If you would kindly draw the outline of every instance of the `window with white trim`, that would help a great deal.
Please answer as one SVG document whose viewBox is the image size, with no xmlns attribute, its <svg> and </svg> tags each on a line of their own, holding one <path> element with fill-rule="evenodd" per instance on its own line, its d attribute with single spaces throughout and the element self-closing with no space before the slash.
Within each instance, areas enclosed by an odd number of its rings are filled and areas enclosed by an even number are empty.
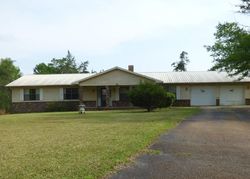
<svg viewBox="0 0 250 179">
<path fill-rule="evenodd" d="M 36 101 L 40 100 L 40 90 L 36 88 L 33 88 L 29 89 L 24 89 L 24 99 L 23 97 L 24 101 Z"/>
<path fill-rule="evenodd" d="M 64 88 L 63 90 L 64 96 L 64 100 L 75 100 L 79 99 L 79 89 L 77 88 Z"/>
<path fill-rule="evenodd" d="M 119 97 L 120 101 L 129 101 L 128 92 L 129 94 L 129 87 L 127 86 L 125 87 L 120 87 L 119 92 Z"/>
</svg>

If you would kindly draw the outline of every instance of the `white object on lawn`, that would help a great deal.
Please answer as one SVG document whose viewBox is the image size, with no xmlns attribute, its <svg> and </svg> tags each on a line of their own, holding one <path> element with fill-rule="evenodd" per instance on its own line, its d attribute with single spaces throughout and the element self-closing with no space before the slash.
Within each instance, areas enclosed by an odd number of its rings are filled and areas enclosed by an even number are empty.
<svg viewBox="0 0 250 179">
<path fill-rule="evenodd" d="M 79 113 L 81 114 L 85 114 L 85 107 L 87 107 L 83 104 L 79 105 Z"/>
</svg>

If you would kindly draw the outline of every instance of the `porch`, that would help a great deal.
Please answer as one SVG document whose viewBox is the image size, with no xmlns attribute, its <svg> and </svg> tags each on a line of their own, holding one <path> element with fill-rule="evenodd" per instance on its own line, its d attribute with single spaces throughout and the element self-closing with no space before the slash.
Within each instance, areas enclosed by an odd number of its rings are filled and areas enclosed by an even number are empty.
<svg viewBox="0 0 250 179">
<path fill-rule="evenodd" d="M 110 108 L 108 109 L 117 108 L 129 108 L 133 107 L 131 103 L 129 102 L 128 93 L 132 88 L 132 86 L 88 86 L 86 87 L 80 87 L 79 90 L 79 95 L 80 103 L 81 103 L 85 104 L 87 109 L 95 109 Z"/>
<path fill-rule="evenodd" d="M 146 82 L 162 82 L 155 79 L 133 72 L 133 68 L 130 68 L 127 70 L 117 67 L 100 73 L 98 73 L 83 80 L 79 82 L 79 96 L 80 102 L 85 104 L 87 108 L 130 108 L 134 106 L 129 102 L 128 93 L 133 87 L 141 83 Z"/>
</svg>

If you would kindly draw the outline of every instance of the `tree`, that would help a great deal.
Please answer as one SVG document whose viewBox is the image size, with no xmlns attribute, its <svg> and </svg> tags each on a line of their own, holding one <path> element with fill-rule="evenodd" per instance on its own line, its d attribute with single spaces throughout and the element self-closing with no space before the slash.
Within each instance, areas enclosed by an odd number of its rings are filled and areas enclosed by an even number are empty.
<svg viewBox="0 0 250 179">
<path fill-rule="evenodd" d="M 214 35 L 215 37 L 215 41 L 214 45 L 210 46 L 205 46 L 208 52 L 210 52 L 214 62 L 215 63 L 211 70 L 215 70 L 224 71 L 228 72 L 230 76 L 238 75 L 242 78 L 250 75 L 250 33 L 244 29 L 240 27 L 237 23 L 227 23 L 221 24 L 220 22 L 217 26 L 217 31 Z"/>
<path fill-rule="evenodd" d="M 242 2 L 242 4 L 238 5 L 240 8 L 240 12 L 243 13 L 250 13 L 250 0 L 241 0 Z"/>
<path fill-rule="evenodd" d="M 167 107 L 171 106 L 174 100 L 174 94 L 166 92 L 163 87 L 157 84 L 149 83 L 144 83 L 140 84 L 131 90 L 128 95 L 131 102 L 134 106 L 136 106 L 144 108 L 149 112 L 156 108 Z"/>
<path fill-rule="evenodd" d="M 55 67 L 54 68 L 53 64 L 49 63 L 50 64 L 41 63 L 37 65 L 36 66 L 34 69 L 34 73 L 37 74 L 53 74 L 57 73 L 57 71 Z"/>
<path fill-rule="evenodd" d="M 20 69 L 13 64 L 15 62 L 9 58 L 1 58 L 0 61 L 0 109 L 2 109 L 9 110 L 11 102 L 11 94 L 10 90 L 5 87 L 5 85 L 18 78 L 21 76 Z"/>
<path fill-rule="evenodd" d="M 46 63 L 41 63 L 37 65 L 36 66 L 33 71 L 34 71 L 35 74 L 54 74 L 73 73 L 89 73 L 87 69 L 89 62 L 87 61 L 81 62 L 81 64 L 79 65 L 77 65 L 75 58 L 70 52 L 71 51 L 68 51 L 66 57 L 65 57 L 58 59 L 53 58 L 51 61 L 51 63 L 45 64 Z"/>
<path fill-rule="evenodd" d="M 189 61 L 188 57 L 188 53 L 184 51 L 183 50 L 180 54 L 180 61 L 175 62 L 170 65 L 174 67 L 173 71 L 177 71 L 175 72 L 182 71 L 187 71 L 186 66 L 190 61 Z"/>
<path fill-rule="evenodd" d="M 79 73 L 89 73 L 89 70 L 88 72 L 87 68 L 89 64 L 89 61 L 85 61 L 81 63 L 78 68 Z M 92 71 L 93 71 L 93 70 L 92 69 Z"/>
</svg>

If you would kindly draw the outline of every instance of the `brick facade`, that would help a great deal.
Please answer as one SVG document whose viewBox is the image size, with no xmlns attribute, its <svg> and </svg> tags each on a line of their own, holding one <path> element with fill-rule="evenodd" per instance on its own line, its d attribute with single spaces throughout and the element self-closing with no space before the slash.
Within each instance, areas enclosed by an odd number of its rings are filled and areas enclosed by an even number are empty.
<svg viewBox="0 0 250 179">
<path fill-rule="evenodd" d="M 60 111 L 77 111 L 78 109 L 79 101 L 61 101 L 57 102 L 24 102 L 12 103 L 11 113 L 18 113 L 37 112 L 41 112 Z M 127 101 L 112 101 L 112 107 L 110 107 L 110 109 L 115 108 L 129 108 L 134 107 Z M 190 106 L 190 100 L 176 100 L 173 105 L 174 106 Z M 96 101 L 84 101 L 83 103 L 85 104 L 87 109 L 98 109 L 96 106 Z M 245 103 L 246 105 L 250 105 L 250 99 L 245 99 Z M 220 100 L 216 98 L 216 105 L 219 106 L 220 104 Z"/>
<path fill-rule="evenodd" d="M 86 107 L 87 108 L 96 108 L 97 104 L 96 106 L 96 101 L 83 101 L 83 103 Z"/>
<path fill-rule="evenodd" d="M 62 111 L 74 111 L 78 110 L 79 101 L 60 101 L 58 102 L 24 102 L 12 103 L 12 105 L 11 112 L 15 113 L 19 113 L 36 112 L 43 112 Z"/>
<path fill-rule="evenodd" d="M 183 106 L 184 107 L 191 106 L 190 101 L 191 100 L 176 100 L 173 105 L 174 106 Z"/>
<path fill-rule="evenodd" d="M 131 107 L 132 106 L 130 102 L 128 101 L 112 101 L 112 107 Z"/>
</svg>

